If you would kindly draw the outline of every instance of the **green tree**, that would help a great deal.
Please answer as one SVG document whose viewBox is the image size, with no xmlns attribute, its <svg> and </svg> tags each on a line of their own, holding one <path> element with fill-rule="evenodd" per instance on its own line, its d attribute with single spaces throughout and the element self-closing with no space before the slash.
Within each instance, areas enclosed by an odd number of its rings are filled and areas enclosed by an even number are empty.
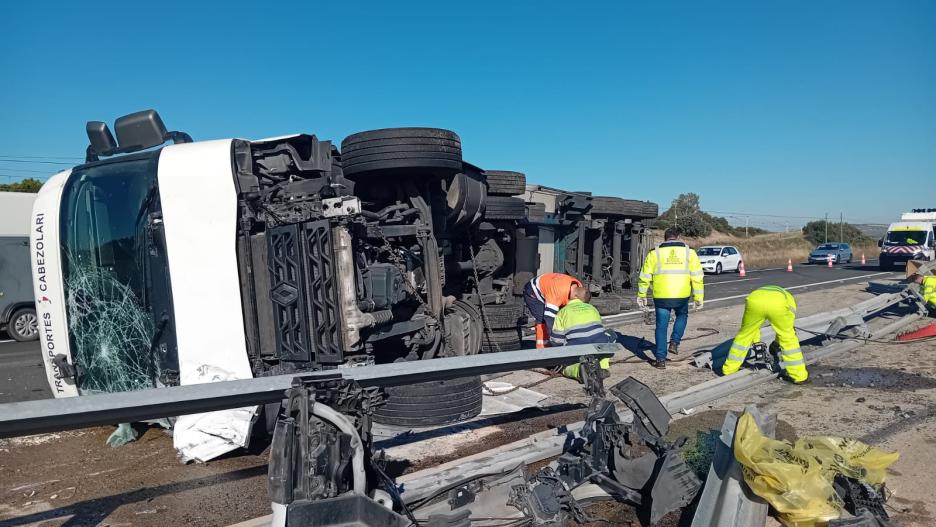
<svg viewBox="0 0 936 527">
<path fill-rule="evenodd" d="M 820 244 L 826 242 L 826 232 L 828 232 L 828 241 L 833 242 L 843 242 L 853 244 L 862 244 L 873 243 L 873 239 L 865 235 L 857 228 L 850 224 L 842 224 L 820 220 L 807 223 L 802 229 L 805 238 L 809 241 L 815 244 Z M 840 240 L 840 226 L 842 234 Z"/>
<path fill-rule="evenodd" d="M 37 193 L 41 187 L 43 183 L 37 179 L 31 178 L 27 178 L 14 183 L 4 184 L 0 184 L 0 191 L 10 192 L 14 192 Z"/>
<path fill-rule="evenodd" d="M 673 200 L 670 208 L 659 217 L 656 222 L 657 226 L 664 229 L 673 226 L 678 227 L 687 237 L 701 237 L 709 235 L 712 231 L 710 216 L 701 210 L 700 199 L 699 195 L 695 193 L 683 193 Z"/>
</svg>

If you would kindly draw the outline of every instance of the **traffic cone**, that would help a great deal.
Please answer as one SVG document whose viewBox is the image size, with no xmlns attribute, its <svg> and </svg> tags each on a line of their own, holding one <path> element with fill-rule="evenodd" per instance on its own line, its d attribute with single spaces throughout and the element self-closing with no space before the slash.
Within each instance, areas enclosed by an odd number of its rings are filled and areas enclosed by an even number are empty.
<svg viewBox="0 0 936 527">
<path fill-rule="evenodd" d="M 861 265 L 863 266 L 866 265 L 866 260 L 865 255 L 866 254 L 862 253 L 861 261 Z"/>
<path fill-rule="evenodd" d="M 741 277 L 745 277 L 746 275 L 745 267 L 743 261 L 739 261 L 739 276 Z"/>
<path fill-rule="evenodd" d="M 829 268 L 833 268 L 833 264 L 832 257 L 830 254 L 827 259 L 827 267 Z"/>
<path fill-rule="evenodd" d="M 789 257 L 788 260 L 788 264 L 786 270 L 788 272 L 793 272 L 792 260 Z"/>
</svg>

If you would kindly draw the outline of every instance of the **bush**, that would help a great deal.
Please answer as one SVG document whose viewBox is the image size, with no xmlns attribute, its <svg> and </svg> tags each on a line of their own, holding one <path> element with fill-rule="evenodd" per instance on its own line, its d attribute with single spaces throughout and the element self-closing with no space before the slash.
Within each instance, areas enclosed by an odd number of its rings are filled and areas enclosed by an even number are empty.
<svg viewBox="0 0 936 527">
<path fill-rule="evenodd" d="M 874 243 L 875 240 L 865 235 L 857 228 L 850 224 L 841 225 L 842 239 L 839 239 L 840 225 L 839 223 L 828 222 L 821 220 L 807 223 L 802 229 L 805 238 L 813 244 L 820 244 L 826 242 L 826 232 L 828 232 L 828 241 L 841 242 L 858 245 Z"/>
<path fill-rule="evenodd" d="M 7 184 L 0 184 L 0 191 L 11 192 L 16 192 L 37 193 L 41 187 L 43 183 L 37 179 L 31 178 L 27 178 L 18 182 Z"/>
</svg>

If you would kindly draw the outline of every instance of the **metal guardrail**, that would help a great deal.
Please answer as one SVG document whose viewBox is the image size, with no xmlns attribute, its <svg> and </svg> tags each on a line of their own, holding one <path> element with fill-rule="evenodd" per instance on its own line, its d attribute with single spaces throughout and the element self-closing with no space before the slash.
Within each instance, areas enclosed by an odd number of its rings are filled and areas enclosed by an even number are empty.
<svg viewBox="0 0 936 527">
<path fill-rule="evenodd" d="M 157 388 L 138 391 L 11 403 L 0 405 L 0 438 L 151 419 L 243 407 L 281 401 L 295 379 L 315 380 L 353 379 L 363 387 L 400 385 L 437 380 L 442 380 L 530 368 L 566 365 L 576 362 L 583 356 L 609 357 L 624 349 L 617 344 L 590 344 L 546 349 L 538 349 L 375 365 L 306 373 L 173 387 Z"/>
<path fill-rule="evenodd" d="M 727 412 L 721 431 L 721 435 L 715 446 L 714 458 L 709 470 L 705 485 L 694 515 L 691 527 L 765 527 L 768 512 L 768 503 L 747 490 L 741 466 L 734 454 L 734 436 L 739 416 L 731 412 Z M 750 413 L 765 436 L 774 438 L 777 420 L 775 415 L 762 414 L 755 406 L 747 406 L 745 412 Z"/>
</svg>

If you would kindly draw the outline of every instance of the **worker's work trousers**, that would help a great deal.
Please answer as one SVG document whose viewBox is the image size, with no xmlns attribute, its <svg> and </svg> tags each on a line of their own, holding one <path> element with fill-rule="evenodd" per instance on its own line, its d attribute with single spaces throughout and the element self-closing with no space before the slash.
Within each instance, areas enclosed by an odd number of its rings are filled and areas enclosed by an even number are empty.
<svg viewBox="0 0 936 527">
<path fill-rule="evenodd" d="M 535 321 L 536 349 L 542 349 L 548 347 L 551 331 L 555 318 L 546 316 L 545 304 L 537 298 L 532 289 L 532 285 L 529 282 L 524 289 L 524 301 L 528 310 Z"/>
<path fill-rule="evenodd" d="M 804 359 L 794 327 L 795 314 L 787 305 L 785 295 L 776 291 L 756 290 L 747 296 L 741 327 L 734 339 L 727 358 L 722 368 L 722 374 L 728 375 L 738 371 L 746 358 L 753 343 L 761 341 L 761 327 L 765 321 L 769 321 L 776 334 L 777 341 L 781 348 L 780 365 L 790 380 L 797 383 L 807 381 L 808 375 Z"/>
<path fill-rule="evenodd" d="M 655 354 L 656 361 L 665 361 L 668 355 L 667 336 L 668 326 L 671 315 L 671 311 L 675 313 L 675 320 L 669 341 L 678 347 L 686 329 L 688 320 L 689 300 L 685 299 L 674 307 L 667 307 L 655 306 L 655 313 L 656 322 L 655 339 L 656 343 Z"/>
<path fill-rule="evenodd" d="M 575 363 L 562 369 L 562 376 L 582 382 L 581 375 L 581 363 Z M 599 360 L 599 368 L 607 370 L 610 366 L 610 358 L 603 358 Z"/>
</svg>

